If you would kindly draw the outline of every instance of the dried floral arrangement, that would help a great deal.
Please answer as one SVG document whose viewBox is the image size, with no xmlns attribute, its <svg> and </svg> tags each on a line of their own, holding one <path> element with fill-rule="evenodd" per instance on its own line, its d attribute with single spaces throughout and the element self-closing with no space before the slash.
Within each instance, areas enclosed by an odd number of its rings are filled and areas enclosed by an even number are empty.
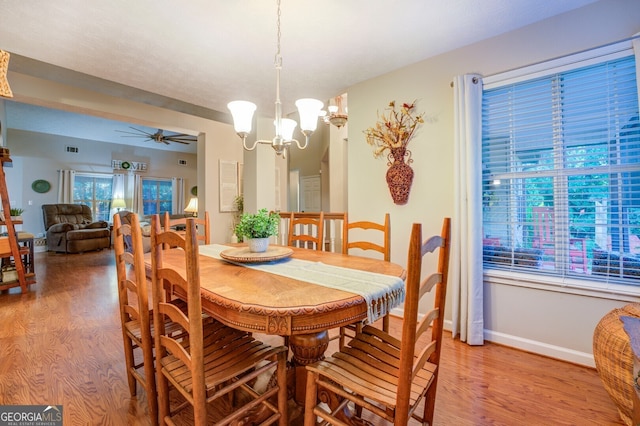
<svg viewBox="0 0 640 426">
<path fill-rule="evenodd" d="M 395 101 L 391 101 L 386 109 L 386 113 L 378 114 L 378 120 L 374 127 L 369 128 L 364 131 L 367 143 L 374 147 L 374 157 L 377 158 L 384 155 L 386 150 L 390 151 L 395 148 L 406 147 L 420 125 L 424 123 L 424 113 L 415 113 L 416 101 L 409 103 L 405 103 L 398 109 Z"/>
</svg>

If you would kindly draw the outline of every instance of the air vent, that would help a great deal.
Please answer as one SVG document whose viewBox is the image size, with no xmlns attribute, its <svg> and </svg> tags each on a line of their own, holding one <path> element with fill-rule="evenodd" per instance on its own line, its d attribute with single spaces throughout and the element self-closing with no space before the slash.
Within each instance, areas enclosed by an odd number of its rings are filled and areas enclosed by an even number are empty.
<svg viewBox="0 0 640 426">
<path fill-rule="evenodd" d="M 187 160 L 181 159 L 179 159 L 178 162 L 179 166 L 180 165 L 186 166 L 187 164 Z"/>
<path fill-rule="evenodd" d="M 78 153 L 79 151 L 78 147 L 70 146 L 66 146 L 66 152 L 71 153 Z"/>
</svg>

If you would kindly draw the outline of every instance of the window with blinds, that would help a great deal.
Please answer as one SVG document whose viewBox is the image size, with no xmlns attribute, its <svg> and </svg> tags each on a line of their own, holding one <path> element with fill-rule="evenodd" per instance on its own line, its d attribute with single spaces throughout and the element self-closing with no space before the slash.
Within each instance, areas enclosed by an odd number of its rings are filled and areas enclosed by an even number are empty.
<svg viewBox="0 0 640 426">
<path fill-rule="evenodd" d="M 482 146 L 483 176 L 483 256 L 485 268 L 577 278 L 588 282 L 604 281 L 608 283 L 640 286 L 640 128 L 635 57 L 631 56 L 592 62 L 588 65 L 487 89 L 483 93 L 483 123 Z"/>
</svg>

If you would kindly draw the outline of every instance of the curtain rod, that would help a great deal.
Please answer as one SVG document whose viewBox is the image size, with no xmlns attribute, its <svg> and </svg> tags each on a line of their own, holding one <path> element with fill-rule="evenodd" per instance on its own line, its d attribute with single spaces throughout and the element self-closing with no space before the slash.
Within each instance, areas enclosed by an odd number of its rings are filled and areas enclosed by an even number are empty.
<svg viewBox="0 0 640 426">
<path fill-rule="evenodd" d="M 496 75 L 510 72 L 519 69 L 537 65 L 548 62 L 560 59 L 566 57 L 590 51 L 629 41 L 640 39 L 640 33 L 637 33 L 629 37 L 597 46 L 575 52 L 536 62 L 503 71 L 485 76 L 482 78 L 487 78 Z M 450 87 L 454 87 L 454 83 L 452 80 L 450 83 Z M 473 83 L 477 83 L 477 79 L 474 76 Z"/>
</svg>

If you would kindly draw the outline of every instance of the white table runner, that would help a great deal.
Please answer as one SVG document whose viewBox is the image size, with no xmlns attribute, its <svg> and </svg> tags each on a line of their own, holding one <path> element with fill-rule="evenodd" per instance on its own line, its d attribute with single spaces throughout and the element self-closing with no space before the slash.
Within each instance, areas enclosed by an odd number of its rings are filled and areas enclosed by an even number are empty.
<svg viewBox="0 0 640 426">
<path fill-rule="evenodd" d="M 392 309 L 404 302 L 405 293 L 403 280 L 399 277 L 328 265 L 321 262 L 313 262 L 300 259 L 290 258 L 285 260 L 263 263 L 242 263 L 223 260 L 230 263 L 286 277 L 335 289 L 347 291 L 361 296 L 367 301 L 367 310 L 368 322 L 372 323 L 388 313 Z M 220 252 L 233 247 L 216 244 L 199 246 L 200 254 L 222 260 Z"/>
</svg>

